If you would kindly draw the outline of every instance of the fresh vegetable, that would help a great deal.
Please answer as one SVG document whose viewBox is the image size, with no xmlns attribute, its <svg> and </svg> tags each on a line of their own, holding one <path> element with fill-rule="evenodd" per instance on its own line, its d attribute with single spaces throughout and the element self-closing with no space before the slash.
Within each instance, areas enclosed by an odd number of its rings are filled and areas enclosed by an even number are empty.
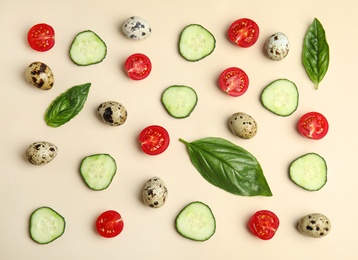
<svg viewBox="0 0 358 260">
<path fill-rule="evenodd" d="M 234 194 L 245 196 L 272 196 L 271 191 L 264 175 L 260 164 L 254 156 L 244 149 L 222 138 L 208 137 L 190 143 L 182 139 L 178 139 L 186 145 L 188 150 L 191 161 L 202 177 L 215 186 Z"/>
<path fill-rule="evenodd" d="M 82 161 L 80 165 L 80 172 L 83 179 L 89 188 L 97 191 L 107 189 L 111 183 L 116 173 L 117 169 L 116 161 L 111 155 L 107 154 L 94 154 L 85 157 Z"/>
<path fill-rule="evenodd" d="M 118 126 L 124 124 L 127 119 L 127 111 L 125 107 L 120 103 L 115 101 L 107 101 L 102 103 L 101 103 L 97 109 L 97 112 L 103 122 L 111 126 Z"/>
<path fill-rule="evenodd" d="M 325 116 L 317 112 L 309 112 L 305 114 L 299 119 L 297 127 L 298 127 L 298 131 L 304 136 L 311 139 L 318 140 L 323 138 L 328 133 L 329 125 L 328 121 Z"/>
<path fill-rule="evenodd" d="M 254 118 L 247 114 L 242 112 L 238 112 L 231 115 L 229 119 L 229 126 L 233 134 L 241 138 L 246 139 L 250 139 L 254 137 L 256 135 L 257 131 L 257 124 Z"/>
<path fill-rule="evenodd" d="M 64 217 L 57 212 L 51 208 L 46 206 L 38 208 L 31 214 L 30 221 L 30 235 L 32 239 L 36 242 L 40 244 L 47 244 L 57 239 L 62 236 L 65 230 L 66 224 Z"/>
<path fill-rule="evenodd" d="M 309 77 L 314 84 L 315 89 L 318 89 L 318 84 L 322 81 L 328 70 L 330 57 L 330 53 L 325 31 L 322 25 L 319 20 L 315 18 L 308 29 L 305 35 L 304 40 L 303 46 L 302 57 L 303 65 Z"/>
<path fill-rule="evenodd" d="M 233 22 L 229 28 L 228 33 L 228 37 L 231 42 L 236 45 L 242 47 L 247 48 L 245 47 L 250 47 L 255 44 L 258 39 L 259 35 L 259 28 L 257 24 L 253 20 L 246 18 L 242 18 Z"/>
<path fill-rule="evenodd" d="M 242 69 L 235 67 L 232 67 L 225 69 L 221 74 L 219 78 L 219 85 L 222 91 L 223 91 L 229 95 L 235 97 L 243 95 L 247 90 L 249 85 L 249 79 L 247 75 Z"/>
<path fill-rule="evenodd" d="M 57 146 L 52 143 L 45 141 L 38 141 L 33 143 L 28 147 L 28 148 L 26 152 L 26 157 L 29 162 L 34 165 L 43 165 L 48 163 L 52 161 L 57 155 L 58 150 Z"/>
<path fill-rule="evenodd" d="M 122 26 L 122 30 L 125 36 L 130 39 L 137 40 L 143 40 L 147 38 L 151 35 L 151 27 L 149 23 L 144 19 L 140 17 L 136 16 L 131 16 L 125 20 Z"/>
<path fill-rule="evenodd" d="M 166 186 L 164 182 L 161 178 L 155 176 L 155 177 L 150 178 L 145 184 L 142 191 L 142 196 L 144 203 L 148 206 L 152 208 L 157 208 L 162 207 L 165 203 L 168 195 L 168 191 Z"/>
<path fill-rule="evenodd" d="M 164 152 L 168 147 L 170 143 L 170 137 L 166 129 L 161 126 L 157 125 L 151 125 L 149 126 L 148 126 L 142 130 L 139 136 L 139 140 L 141 147 L 141 148 L 146 154 L 151 155 L 158 155 Z"/>
<path fill-rule="evenodd" d="M 294 113 L 298 107 L 299 101 L 299 93 L 296 85 L 291 81 L 287 79 L 279 79 L 272 82 L 264 88 L 261 94 L 261 101 L 264 107 L 273 113 L 277 115 L 286 117 Z"/>
<path fill-rule="evenodd" d="M 33 49 L 40 52 L 44 52 L 49 50 L 54 46 L 55 42 L 55 32 L 53 28 L 49 25 L 44 23 L 40 23 L 33 26 L 28 32 L 27 39 L 30 46 Z"/>
<path fill-rule="evenodd" d="M 325 236 L 330 232 L 331 228 L 331 223 L 327 216 L 324 215 L 320 213 L 313 213 L 303 217 L 298 221 L 298 225 L 297 226 L 300 233 L 307 236 L 315 238 L 320 238 Z"/>
<path fill-rule="evenodd" d="M 169 114 L 175 118 L 185 118 L 190 116 L 196 106 L 198 101 L 198 97 L 196 91 L 192 88 L 188 86 L 182 85 L 172 85 L 164 90 L 163 94 L 161 99 L 162 103 Z"/>
<path fill-rule="evenodd" d="M 26 68 L 25 75 L 28 82 L 32 85 L 40 89 L 44 90 L 48 90 L 52 88 L 54 84 L 54 76 L 52 71 L 50 67 L 44 63 L 42 62 L 33 62 Z"/>
<path fill-rule="evenodd" d="M 272 238 L 276 233 L 280 223 L 278 217 L 272 212 L 268 210 L 260 210 L 253 214 L 253 215 L 250 219 L 248 224 L 250 230 L 254 235 L 263 240 L 268 240 Z"/>
<path fill-rule="evenodd" d="M 86 30 L 81 32 L 76 35 L 71 45 L 70 50 L 70 57 L 73 62 L 77 65 L 82 66 L 86 66 L 99 63 L 103 61 L 107 54 L 107 47 L 104 41 L 94 32 L 90 30 Z"/>
<path fill-rule="evenodd" d="M 47 125 L 53 127 L 58 127 L 66 123 L 75 117 L 82 110 L 87 98 L 91 84 L 90 82 L 85 84 L 79 85 L 72 87 L 65 92 L 59 95 L 50 105 L 46 110 L 44 118 Z"/>
<path fill-rule="evenodd" d="M 151 61 L 150 60 L 146 55 L 139 53 L 135 53 L 128 57 L 125 62 L 125 69 L 129 77 L 134 80 L 141 80 L 145 78 L 150 74 L 152 67 Z"/>
<path fill-rule="evenodd" d="M 319 190 L 326 184 L 327 180 L 327 165 L 325 159 L 316 153 L 308 153 L 301 156 L 296 159 L 290 164 L 289 169 L 289 174 L 292 181 L 297 185 L 307 190 L 311 191 L 315 191 Z"/>
<path fill-rule="evenodd" d="M 179 52 L 183 58 L 187 60 L 192 62 L 201 60 L 209 55 L 214 51 L 216 44 L 216 40 L 212 33 L 202 26 L 198 24 L 190 24 L 183 29 L 180 35 L 179 42 Z"/>
<path fill-rule="evenodd" d="M 265 52 L 267 56 L 268 57 L 272 60 L 277 61 L 279 61 L 283 59 L 288 55 L 290 47 L 290 45 L 288 37 L 284 34 L 280 32 L 274 34 L 269 37 L 265 44 Z"/>
<path fill-rule="evenodd" d="M 124 223 L 122 218 L 120 214 L 116 211 L 112 210 L 108 210 L 100 214 L 96 221 L 96 229 L 99 234 L 103 237 L 108 238 L 112 238 L 117 236 L 122 232 L 124 227 Z"/>
<path fill-rule="evenodd" d="M 216 228 L 216 221 L 212 211 L 209 206 L 199 201 L 194 201 L 185 206 L 180 212 L 176 218 L 175 222 L 178 233 L 184 237 L 196 241 L 205 241 L 211 238 L 215 234 Z"/>
</svg>

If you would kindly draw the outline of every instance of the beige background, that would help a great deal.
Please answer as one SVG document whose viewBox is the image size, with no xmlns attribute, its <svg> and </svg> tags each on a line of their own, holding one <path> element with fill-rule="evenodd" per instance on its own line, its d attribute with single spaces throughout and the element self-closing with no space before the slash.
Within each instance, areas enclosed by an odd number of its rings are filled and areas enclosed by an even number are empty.
<svg viewBox="0 0 358 260">
<path fill-rule="evenodd" d="M 40 1 L 0 0 L 0 44 L 1 150 L 0 193 L 1 203 L 0 226 L 0 260 L 38 259 L 221 259 L 355 259 L 357 232 L 356 217 L 358 213 L 356 204 L 358 176 L 356 171 L 357 123 L 356 102 L 358 94 L 355 75 L 357 68 L 357 4 L 355 0 L 253 1 L 226 0 L 218 1 L 196 0 L 168 1 L 89 1 Z M 178 139 L 190 141 L 209 136 L 223 137 L 251 151 L 260 162 L 273 193 L 273 197 L 242 197 L 233 195 L 212 186 L 204 180 L 191 164 L 185 147 Z M 315 16 L 325 27 L 331 51 L 330 69 L 316 92 L 301 65 L 301 53 L 304 34 Z M 217 220 L 217 233 L 208 241 L 201 243 L 190 241 L 177 234 L 174 225 L 175 217 L 185 204 L 195 200 L 202 201 L 210 206 Z M 77 117 L 62 127 L 55 129 L 46 126 L 43 120 L 43 113 L 52 100 L 71 86 L 91 81 L 92 85 L 86 106 Z M 308 192 L 296 186 L 288 179 L 287 167 L 292 160 L 306 152 L 317 152 L 326 159 L 329 169 L 327 186 L 317 192 Z M 283 118 L 274 115 L 263 108 L 259 101 L 259 95 L 265 85 L 278 78 L 294 80 L 300 91 L 300 107 L 291 117 Z M 84 156 L 102 152 L 110 153 L 117 160 L 118 172 L 110 187 L 106 191 L 96 192 L 88 189 L 82 181 L 78 171 L 79 163 Z M 182 28 L 191 23 L 199 23 L 212 32 L 217 40 L 216 50 L 209 57 L 196 63 L 187 62 L 179 56 L 177 49 L 178 37 Z M 40 246 L 28 237 L 28 220 L 32 211 L 43 204 L 52 207 L 66 217 L 67 227 L 63 236 L 51 244 Z M 69 60 L 68 52 L 71 41 L 79 31 L 91 29 L 101 36 L 108 46 L 108 57 L 100 64 L 87 67 L 78 67 Z M 200 101 L 190 118 L 178 120 L 169 116 L 160 103 L 160 95 L 165 88 L 173 84 L 186 84 L 196 89 Z M 167 128 L 171 137 L 171 144 L 166 152 L 156 157 L 149 157 L 141 152 L 136 138 L 141 130 L 149 124 L 159 124 Z M 249 17 L 259 24 L 261 32 L 258 42 L 251 48 L 241 49 L 231 44 L 226 37 L 227 29 L 233 21 L 242 17 Z M 250 89 L 240 98 L 229 97 L 219 90 L 216 84 L 219 73 L 228 66 L 239 66 L 250 76 Z M 272 210 L 280 217 L 281 224 L 275 237 L 269 241 L 262 241 L 251 235 L 246 228 L 247 221 L 254 212 L 263 209 Z M 329 135 L 319 141 L 312 141 L 300 136 L 295 129 L 296 122 L 303 113 L 316 110 L 326 115 L 330 123 Z M 331 234 L 322 239 L 314 239 L 303 236 L 296 230 L 296 222 L 302 216 L 314 212 L 326 214 L 333 224 Z M 56 32 L 56 45 L 47 53 L 38 53 L 27 47 L 26 36 L 29 27 L 41 21 L 53 26 Z M 155 210 L 146 207 L 141 201 L 140 193 L 145 181 L 155 175 L 161 177 L 167 184 L 169 195 L 166 206 Z M 55 85 L 51 91 L 41 91 L 27 84 L 24 77 L 25 67 L 34 61 L 43 61 L 51 67 L 55 76 Z M 100 212 L 113 208 L 122 214 L 125 224 L 124 233 L 113 239 L 105 239 L 96 234 L 94 222 Z M 151 58 L 153 65 L 152 74 L 146 79 L 139 82 L 130 81 L 122 71 L 123 61 L 133 52 L 143 52 Z M 50 164 L 40 167 L 30 165 L 23 156 L 30 143 L 39 140 L 51 141 L 59 147 L 58 157 Z M 257 120 L 259 128 L 257 136 L 250 140 L 242 140 L 232 135 L 227 126 L 227 119 L 233 112 L 247 112 Z M 123 126 L 115 128 L 103 124 L 96 115 L 97 105 L 106 100 L 115 100 L 124 104 L 130 116 Z M 147 40 L 139 42 L 130 41 L 121 34 L 120 27 L 124 20 L 131 15 L 140 16 L 151 22 L 153 33 Z M 283 32 L 290 38 L 291 50 L 285 60 L 278 62 L 269 61 L 263 54 L 263 43 L 274 32 Z"/>
</svg>

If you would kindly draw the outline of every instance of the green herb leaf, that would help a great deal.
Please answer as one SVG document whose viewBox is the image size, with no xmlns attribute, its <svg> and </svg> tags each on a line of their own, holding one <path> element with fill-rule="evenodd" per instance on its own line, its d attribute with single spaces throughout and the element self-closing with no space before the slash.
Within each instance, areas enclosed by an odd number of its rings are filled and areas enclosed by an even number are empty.
<svg viewBox="0 0 358 260">
<path fill-rule="evenodd" d="M 190 158 L 192 163 L 205 180 L 217 187 L 237 195 L 248 196 L 273 196 L 263 173 L 261 166 L 255 157 L 250 153 L 244 149 L 222 138 L 208 137 L 190 143 L 182 139 L 178 139 L 187 146 Z"/>
<path fill-rule="evenodd" d="M 76 116 L 82 109 L 84 105 L 88 95 L 91 83 L 85 83 L 87 84 L 78 85 L 71 88 L 57 97 L 50 105 L 46 110 L 44 118 L 47 125 L 53 127 L 58 127 L 66 123 Z"/>
<path fill-rule="evenodd" d="M 302 59 L 304 67 L 308 75 L 311 80 L 315 85 L 315 89 L 318 89 L 318 85 L 323 79 L 328 69 L 329 65 L 329 57 L 330 59 L 329 50 L 329 46 L 326 39 L 325 31 L 322 25 L 319 20 L 315 18 L 309 28 L 304 38 L 303 50 L 302 55 Z"/>
</svg>

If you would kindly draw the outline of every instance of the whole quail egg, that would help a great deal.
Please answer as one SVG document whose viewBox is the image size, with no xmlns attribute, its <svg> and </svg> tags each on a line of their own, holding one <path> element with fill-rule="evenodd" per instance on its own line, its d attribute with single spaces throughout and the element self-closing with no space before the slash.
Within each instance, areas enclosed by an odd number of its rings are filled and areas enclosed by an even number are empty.
<svg viewBox="0 0 358 260">
<path fill-rule="evenodd" d="M 44 63 L 42 62 L 33 62 L 26 68 L 26 72 L 25 73 L 27 81 L 32 85 L 40 89 L 44 90 L 48 90 L 52 88 L 54 84 L 54 76 L 52 71 L 50 67 Z"/>
<path fill-rule="evenodd" d="M 48 163 L 52 161 L 57 155 L 58 150 L 57 146 L 52 143 L 45 141 L 38 141 L 33 143 L 29 146 L 29 147 L 26 152 L 26 157 L 31 164 L 38 165 L 43 165 Z"/>
<path fill-rule="evenodd" d="M 265 46 L 265 52 L 267 56 L 268 57 L 272 60 L 277 61 L 279 61 L 285 58 L 288 54 L 290 46 L 288 38 L 284 33 L 279 32 L 270 36 L 268 40 L 266 41 Z"/>
<path fill-rule="evenodd" d="M 125 107 L 122 104 L 115 101 L 107 101 L 100 104 L 97 110 L 98 114 L 103 121 L 107 124 L 111 126 L 118 126 L 124 124 L 127 118 L 127 111 Z"/>
<path fill-rule="evenodd" d="M 151 33 L 151 27 L 149 23 L 144 19 L 140 17 L 136 16 L 132 16 L 127 19 L 124 22 L 122 26 L 122 30 L 125 36 L 130 39 L 137 40 L 143 40 L 149 37 Z"/>
<path fill-rule="evenodd" d="M 257 131 L 257 124 L 254 118 L 251 116 L 245 113 L 241 112 L 237 112 L 237 113 L 232 114 L 230 118 L 229 119 L 229 126 L 233 134 L 239 137 L 244 139 L 248 139 L 252 138 L 256 135 Z"/>
<path fill-rule="evenodd" d="M 298 222 L 298 231 L 304 235 L 316 238 L 320 238 L 325 236 L 330 232 L 331 228 L 331 223 L 329 219 L 325 215 L 318 213 L 312 213 L 301 218 Z"/>
<path fill-rule="evenodd" d="M 148 206 L 152 208 L 157 208 L 162 207 L 165 203 L 168 195 L 168 191 L 166 186 L 164 182 L 161 178 L 157 177 L 151 177 L 145 184 L 142 191 L 142 195 L 144 203 Z"/>
</svg>

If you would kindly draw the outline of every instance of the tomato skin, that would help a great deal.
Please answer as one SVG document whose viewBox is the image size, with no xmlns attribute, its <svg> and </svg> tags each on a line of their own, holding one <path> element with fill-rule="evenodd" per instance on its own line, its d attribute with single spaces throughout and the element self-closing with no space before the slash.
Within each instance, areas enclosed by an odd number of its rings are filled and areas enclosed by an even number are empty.
<svg viewBox="0 0 358 260">
<path fill-rule="evenodd" d="M 242 69 L 235 67 L 231 67 L 226 69 L 221 73 L 221 74 L 219 78 L 219 88 L 226 93 L 231 96 L 236 97 L 243 95 L 247 90 L 249 85 L 249 79 L 247 75 Z"/>
<path fill-rule="evenodd" d="M 151 72 L 152 66 L 150 59 L 145 55 L 140 53 L 136 53 L 131 55 L 126 59 L 124 67 L 129 77 L 133 80 L 140 80 L 144 79 L 149 76 L 150 72 Z"/>
<path fill-rule="evenodd" d="M 168 147 L 170 142 L 170 138 L 168 132 L 162 127 L 158 125 L 152 125 L 147 127 L 142 130 L 139 136 L 139 140 L 141 145 L 142 150 L 147 154 L 150 155 L 157 155 L 163 153 Z"/>
<path fill-rule="evenodd" d="M 98 233 L 103 237 L 108 238 L 112 238 L 120 234 L 122 231 L 124 227 L 124 223 L 122 218 L 120 214 L 116 211 L 112 210 L 108 210 L 100 214 L 96 221 L 96 228 Z"/>
<path fill-rule="evenodd" d="M 329 125 L 328 120 L 321 114 L 317 112 L 308 112 L 301 117 L 298 122 L 297 127 L 300 134 L 310 139 L 317 140 L 322 139 L 328 133 Z"/>
<path fill-rule="evenodd" d="M 263 240 L 268 240 L 272 238 L 275 234 L 276 233 L 280 223 L 278 217 L 272 212 L 268 210 L 260 210 L 253 214 L 253 215 L 250 219 L 248 224 L 250 230 L 254 235 Z"/>
<path fill-rule="evenodd" d="M 259 28 L 257 24 L 253 20 L 246 18 L 242 18 L 237 20 L 232 23 L 228 30 L 228 37 L 231 42 L 236 45 L 245 48 L 250 47 L 255 44 L 258 39 L 259 35 Z"/>
<path fill-rule="evenodd" d="M 44 52 L 49 50 L 54 46 L 55 42 L 55 33 L 53 27 L 47 24 L 43 23 L 39 23 L 30 28 L 28 32 L 27 39 L 30 46 L 33 49 L 40 52 Z"/>
</svg>

